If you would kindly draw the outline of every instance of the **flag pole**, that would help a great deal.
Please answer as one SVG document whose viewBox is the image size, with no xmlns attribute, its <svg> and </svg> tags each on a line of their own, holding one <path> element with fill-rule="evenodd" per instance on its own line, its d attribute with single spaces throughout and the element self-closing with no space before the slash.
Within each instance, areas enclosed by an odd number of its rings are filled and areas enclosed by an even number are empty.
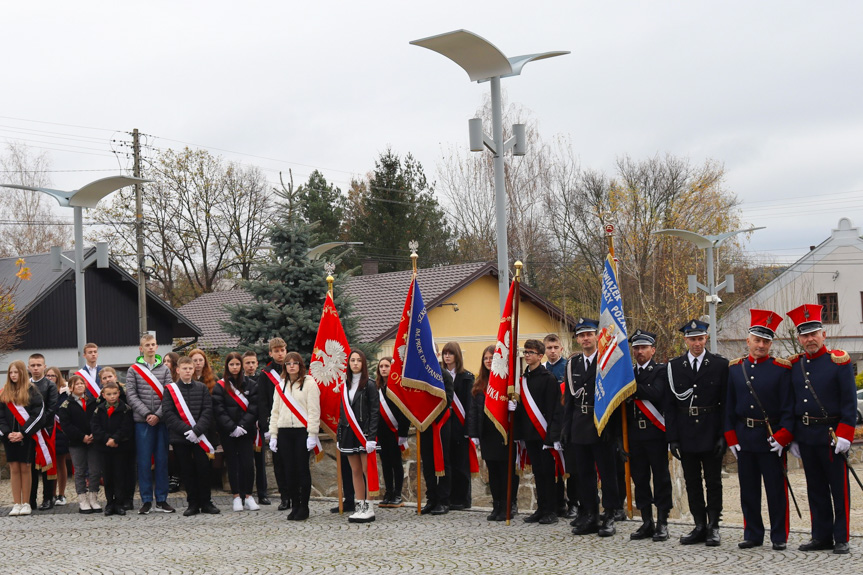
<svg viewBox="0 0 863 575">
<path fill-rule="evenodd" d="M 513 436 L 514 412 L 508 411 L 508 430 L 507 434 L 508 450 L 507 477 L 507 488 L 506 509 L 505 513 L 506 519 L 506 525 L 509 526 L 511 521 L 512 499 L 512 485 L 514 461 L 514 440 Z M 513 302 L 512 331 L 511 348 L 516 354 L 518 349 L 518 316 L 520 293 L 520 288 L 521 270 L 523 266 L 522 261 L 516 261 L 514 265 L 516 270 L 515 275 L 516 288 L 514 293 Z M 509 401 L 515 399 L 515 370 L 513 369 L 512 377 L 513 384 L 508 386 L 507 390 L 507 394 Z"/>
<path fill-rule="evenodd" d="M 628 456 L 624 456 L 625 479 L 627 506 L 627 515 L 629 519 L 633 519 L 632 493 L 631 476 L 631 468 Z M 609 252 L 613 261 L 615 276 L 619 275 L 615 256 L 614 243 L 613 235 L 615 229 L 613 224 L 606 224 L 605 229 Z M 625 404 L 621 404 L 621 416 L 623 450 L 627 455 L 629 452 L 629 445 L 627 415 L 626 416 Z M 619 276 L 617 279 L 619 286 Z"/>
<path fill-rule="evenodd" d="M 336 454 L 337 472 L 337 486 L 338 508 L 339 515 L 343 515 L 344 511 L 343 491 L 342 472 L 342 467 L 341 452 L 339 451 L 337 446 Z M 334 297 L 334 290 L 333 286 L 334 282 L 334 278 L 331 271 L 326 277 L 326 281 L 328 285 L 328 292 L 331 297 Z"/>
<path fill-rule="evenodd" d="M 421 433 L 418 425 L 416 428 L 416 463 L 417 485 L 416 491 L 417 507 L 417 514 L 421 516 L 422 506 L 422 495 L 421 491 L 422 487 L 421 452 Z M 416 252 L 415 242 L 411 242 L 410 245 L 412 252 L 410 256 L 412 263 L 412 283 L 415 282 L 418 274 L 417 269 L 417 262 L 418 256 Z"/>
</svg>

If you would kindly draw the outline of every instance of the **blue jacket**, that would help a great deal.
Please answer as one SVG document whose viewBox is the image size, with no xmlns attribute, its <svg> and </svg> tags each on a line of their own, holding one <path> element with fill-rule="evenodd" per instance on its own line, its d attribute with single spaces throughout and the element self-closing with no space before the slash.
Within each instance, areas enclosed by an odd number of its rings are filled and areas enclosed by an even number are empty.
<svg viewBox="0 0 863 575">
<path fill-rule="evenodd" d="M 850 357 L 847 353 L 841 350 L 828 350 L 823 346 L 815 355 L 797 354 L 789 358 L 792 365 L 791 380 L 795 395 L 794 416 L 794 437 L 798 442 L 809 445 L 824 445 L 830 443 L 828 430 L 831 426 L 838 436 L 853 442 L 854 428 L 856 421 L 856 387 Z M 804 381 L 808 378 L 826 412 L 827 421 L 817 420 L 825 416 L 815 398 Z"/>
<path fill-rule="evenodd" d="M 767 440 L 769 436 L 765 422 L 765 415 L 746 383 L 746 375 L 766 413 L 776 440 L 785 447 L 791 442 L 794 425 L 793 413 L 794 395 L 791 386 L 791 363 L 787 360 L 769 357 L 756 361 L 750 356 L 733 360 L 729 364 L 729 374 L 725 418 L 725 436 L 729 445 L 739 445 L 743 451 L 756 452 L 767 452 L 771 449 Z"/>
</svg>

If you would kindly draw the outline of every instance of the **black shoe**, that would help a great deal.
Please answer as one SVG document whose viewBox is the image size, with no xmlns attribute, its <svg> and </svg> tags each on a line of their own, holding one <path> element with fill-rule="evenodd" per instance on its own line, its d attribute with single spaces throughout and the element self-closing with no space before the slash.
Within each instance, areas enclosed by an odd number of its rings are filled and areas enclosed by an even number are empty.
<svg viewBox="0 0 863 575">
<path fill-rule="evenodd" d="M 572 533 L 575 535 L 584 535 L 597 533 L 599 529 L 598 519 L 596 515 L 592 514 L 584 514 L 577 518 L 572 522 L 573 526 Z"/>
<path fill-rule="evenodd" d="M 171 506 L 165 501 L 161 501 L 156 503 L 154 510 L 158 512 L 167 513 L 174 513 L 176 509 Z"/>
<path fill-rule="evenodd" d="M 354 501 L 349 502 L 346 501 L 343 505 L 343 512 L 348 514 L 348 512 L 352 513 L 356 510 Z M 339 506 L 337 505 L 330 509 L 330 513 L 339 513 Z M 282 510 L 280 505 L 279 509 Z"/>
<path fill-rule="evenodd" d="M 431 515 L 440 515 L 447 514 L 450 509 L 449 505 L 438 504 L 435 508 L 430 511 Z"/>
<path fill-rule="evenodd" d="M 668 510 L 659 510 L 655 530 L 652 540 L 659 542 L 669 540 L 669 535 L 667 525 Z"/>
<path fill-rule="evenodd" d="M 465 510 L 467 507 L 462 503 L 454 503 L 449 506 L 449 509 L 452 510 L 456 511 Z"/>
<path fill-rule="evenodd" d="M 748 549 L 762 546 L 764 542 L 757 542 L 749 540 L 744 540 L 738 543 L 738 548 L 743 549 Z M 784 544 L 783 547 L 784 549 Z"/>
<path fill-rule="evenodd" d="M 152 508 L 152 503 L 150 502 L 144 502 L 141 507 L 138 511 L 138 514 L 143 515 L 145 515 L 149 514 Z"/>
<path fill-rule="evenodd" d="M 46 499 L 42 501 L 42 503 L 38 508 L 39 511 L 46 511 L 52 509 L 53 509 L 55 501 L 53 497 Z"/>
<path fill-rule="evenodd" d="M 798 550 L 803 551 L 828 550 L 834 548 L 833 541 L 820 541 L 813 538 L 806 543 L 802 544 L 798 547 Z"/>
<path fill-rule="evenodd" d="M 785 542 L 774 542 L 772 545 L 772 549 L 776 551 L 785 551 L 787 546 Z"/>
<path fill-rule="evenodd" d="M 220 514 L 220 509 L 214 505 L 210 500 L 207 503 L 201 506 L 201 512 L 208 514 Z"/>
<path fill-rule="evenodd" d="M 618 509 L 614 511 L 614 520 L 617 522 L 627 521 L 628 517 L 625 510 L 623 509 Z"/>
<path fill-rule="evenodd" d="M 129 511 L 134 509 L 133 503 L 132 499 L 128 499 L 123 501 L 121 508 L 125 511 Z"/>
<path fill-rule="evenodd" d="M 493 504 L 493 508 L 491 512 L 487 517 L 487 521 L 496 521 L 500 511 L 501 507 L 499 502 L 495 501 Z"/>
<path fill-rule="evenodd" d="M 562 505 L 558 507 L 557 507 L 554 513 L 555 513 L 557 517 L 566 517 L 568 511 L 568 507 L 566 505 Z"/>
<path fill-rule="evenodd" d="M 493 521 L 498 522 L 502 521 L 506 521 L 507 517 L 506 516 L 506 512 L 505 508 L 501 508 L 497 513 L 493 519 L 490 520 Z M 511 513 L 510 515 L 510 519 L 514 518 L 515 514 Z"/>
<path fill-rule="evenodd" d="M 197 507 L 188 507 L 184 513 L 183 512 L 183 516 L 187 517 L 196 515 L 200 513 L 200 509 Z"/>
<path fill-rule="evenodd" d="M 601 537 L 609 537 L 616 534 L 615 519 L 616 511 L 610 511 L 605 513 L 597 533 Z"/>
<path fill-rule="evenodd" d="M 111 504 L 106 504 L 105 508 L 104 509 L 104 514 L 105 516 L 109 516 L 117 514 L 116 510 L 115 505 Z"/>
<path fill-rule="evenodd" d="M 698 543 L 705 542 L 707 535 L 707 528 L 705 524 L 697 522 L 694 528 L 689 534 L 680 537 L 680 544 L 687 545 Z"/>
<path fill-rule="evenodd" d="M 846 554 L 850 553 L 850 547 L 848 542 L 843 542 L 841 543 L 836 543 L 833 548 L 833 554 Z"/>
<path fill-rule="evenodd" d="M 640 540 L 650 538 L 652 538 L 656 531 L 654 522 L 653 522 L 652 518 L 649 520 L 645 520 L 642 524 L 637 530 L 630 535 L 630 540 Z"/>
<path fill-rule="evenodd" d="M 258 499 L 258 503 L 261 505 L 271 505 L 271 501 L 270 500 L 265 494 L 263 495 L 259 494 Z"/>
<path fill-rule="evenodd" d="M 542 525 L 547 525 L 556 523 L 559 521 L 557 513 L 546 513 L 539 519 L 538 523 Z"/>
<path fill-rule="evenodd" d="M 291 521 L 295 520 L 297 515 L 300 510 L 300 506 L 298 505 L 294 505 L 291 510 L 289 514 L 287 516 L 287 521 Z"/>
<path fill-rule="evenodd" d="M 174 475 L 169 478 L 169 493 L 177 493 L 180 489 L 180 479 Z"/>
<path fill-rule="evenodd" d="M 563 516 L 568 519 L 572 519 L 576 517 L 577 515 L 578 509 L 577 505 L 573 504 L 570 504 L 567 508 L 566 514 Z"/>
<path fill-rule="evenodd" d="M 126 514 L 126 510 L 124 509 L 122 504 L 120 504 L 115 506 L 115 514 L 121 516 L 125 516 Z"/>
<path fill-rule="evenodd" d="M 537 523 L 543 517 L 544 513 L 538 508 L 536 511 L 527 517 L 523 518 L 525 523 Z"/>
<path fill-rule="evenodd" d="M 280 511 L 283 511 L 291 508 L 291 503 L 289 499 L 282 498 L 280 503 L 277 509 Z M 339 512 L 337 507 L 335 512 Z M 347 506 L 345 506 L 345 510 L 347 510 Z"/>
<path fill-rule="evenodd" d="M 430 502 L 426 502 L 428 503 L 421 509 L 421 515 L 425 515 L 429 514 L 437 507 L 438 507 L 437 503 Z"/>
<path fill-rule="evenodd" d="M 392 499 L 390 504 L 389 507 L 394 508 L 398 508 L 404 506 L 404 503 L 402 498 L 401 495 L 395 495 Z"/>
</svg>

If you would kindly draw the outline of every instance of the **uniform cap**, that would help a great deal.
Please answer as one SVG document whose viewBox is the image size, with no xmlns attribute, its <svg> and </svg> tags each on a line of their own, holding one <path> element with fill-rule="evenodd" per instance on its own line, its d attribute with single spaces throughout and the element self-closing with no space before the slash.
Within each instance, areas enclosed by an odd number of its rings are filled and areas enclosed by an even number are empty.
<svg viewBox="0 0 863 575">
<path fill-rule="evenodd" d="M 750 309 L 751 322 L 750 323 L 749 333 L 765 339 L 772 340 L 775 338 L 777 326 L 784 320 L 781 316 L 770 310 Z"/>
<path fill-rule="evenodd" d="M 629 342 L 631 346 L 638 346 L 642 345 L 655 346 L 656 340 L 656 334 L 645 331 L 639 329 L 629 338 Z"/>
<path fill-rule="evenodd" d="M 596 320 L 585 318 L 579 318 L 574 330 L 575 336 L 583 332 L 587 332 L 591 331 L 596 332 L 598 331 L 598 321 Z"/>
<path fill-rule="evenodd" d="M 684 337 L 693 337 L 705 335 L 708 335 L 709 324 L 705 322 L 695 319 L 693 319 L 679 329 L 684 335 Z"/>
<path fill-rule="evenodd" d="M 799 335 L 803 335 L 809 333 L 822 329 L 822 314 L 823 306 L 812 304 L 804 304 L 786 313 L 796 326 Z"/>
</svg>

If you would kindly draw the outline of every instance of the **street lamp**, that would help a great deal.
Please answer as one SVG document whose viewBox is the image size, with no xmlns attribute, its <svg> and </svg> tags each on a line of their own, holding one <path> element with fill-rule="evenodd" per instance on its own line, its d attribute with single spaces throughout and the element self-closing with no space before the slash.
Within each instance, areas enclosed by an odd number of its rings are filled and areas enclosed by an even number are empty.
<svg viewBox="0 0 863 575">
<path fill-rule="evenodd" d="M 729 293 L 734 293 L 734 274 L 727 274 L 725 281 L 715 286 L 714 269 L 714 249 L 718 249 L 726 240 L 738 234 L 751 232 L 765 227 L 752 227 L 748 229 L 732 231 L 717 235 L 702 235 L 691 231 L 674 229 L 664 229 L 653 232 L 653 234 L 660 235 L 675 236 L 692 242 L 700 249 L 706 250 L 707 286 L 698 282 L 696 275 L 688 275 L 688 293 L 696 293 L 699 289 L 709 294 L 704 298 L 709 307 L 709 325 L 710 347 L 711 353 L 717 353 L 716 315 L 716 305 L 722 301 L 717 293 L 724 289 Z"/>
<path fill-rule="evenodd" d="M 95 258 L 98 267 L 108 267 L 107 244 L 102 241 L 97 247 L 97 255 L 85 261 L 83 255 L 83 208 L 94 208 L 102 198 L 123 187 L 152 180 L 126 176 L 111 176 L 90 183 L 77 190 L 71 192 L 13 184 L 0 184 L 3 187 L 43 192 L 55 198 L 61 207 L 74 207 L 74 225 L 75 257 L 74 261 L 62 254 L 59 248 L 52 248 L 52 261 L 56 272 L 64 263 L 75 270 L 78 364 L 83 365 L 83 348 L 86 343 L 86 318 L 84 270 Z"/>
<path fill-rule="evenodd" d="M 410 44 L 420 46 L 439 53 L 455 62 L 467 72 L 471 81 L 481 82 L 491 81 L 492 137 L 487 136 L 483 131 L 481 119 L 475 118 L 469 121 L 470 151 L 482 151 L 485 146 L 493 153 L 496 235 L 498 258 L 500 310 L 503 310 L 509 287 L 508 252 L 506 230 L 507 199 L 505 190 L 503 154 L 512 147 L 514 155 L 525 155 L 525 126 L 520 124 L 513 125 L 514 136 L 505 142 L 503 136 L 500 79 L 506 77 L 519 76 L 526 63 L 571 53 L 567 51 L 551 51 L 508 58 L 495 46 L 483 38 L 467 30 L 457 30 L 410 42 Z"/>
</svg>

